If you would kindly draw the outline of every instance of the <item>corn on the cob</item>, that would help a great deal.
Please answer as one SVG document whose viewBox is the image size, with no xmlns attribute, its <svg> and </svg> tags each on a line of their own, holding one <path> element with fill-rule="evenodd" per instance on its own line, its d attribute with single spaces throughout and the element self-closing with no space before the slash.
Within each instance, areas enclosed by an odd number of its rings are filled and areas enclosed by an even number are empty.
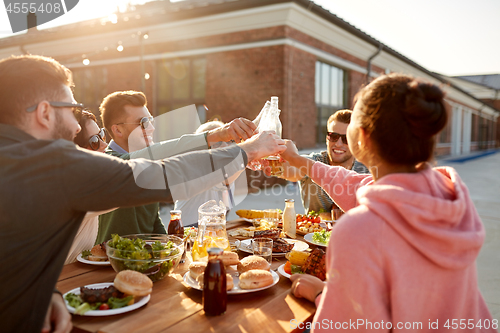
<svg viewBox="0 0 500 333">
<path fill-rule="evenodd" d="M 305 252 L 292 250 L 291 252 L 286 255 L 287 259 L 289 260 L 292 265 L 296 265 L 300 266 L 304 265 L 309 255 L 309 253 Z"/>
</svg>

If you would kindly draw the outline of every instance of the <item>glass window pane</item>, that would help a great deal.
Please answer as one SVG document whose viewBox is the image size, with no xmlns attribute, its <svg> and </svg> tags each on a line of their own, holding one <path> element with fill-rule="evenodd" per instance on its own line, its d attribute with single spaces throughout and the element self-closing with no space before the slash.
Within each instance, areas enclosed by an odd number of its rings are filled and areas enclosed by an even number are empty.
<svg viewBox="0 0 500 333">
<path fill-rule="evenodd" d="M 330 66 L 326 64 L 322 63 L 321 64 L 321 103 L 319 104 L 326 105 L 330 105 Z"/>
<path fill-rule="evenodd" d="M 206 71 L 206 59 L 197 59 L 192 62 L 193 74 L 193 99 L 205 99 L 205 93 Z"/>
<path fill-rule="evenodd" d="M 326 139 L 327 127 L 327 121 L 331 114 L 333 114 L 333 110 L 331 107 L 327 107 L 323 106 L 324 107 L 318 107 L 318 116 L 317 137 L 317 142 L 321 144 L 324 144 Z"/>
<path fill-rule="evenodd" d="M 338 87 L 338 74 L 339 70 L 335 67 L 331 67 L 331 98 L 330 105 L 334 106 L 338 106 L 339 105 L 338 100 L 339 100 Z"/>
<path fill-rule="evenodd" d="M 331 105 L 335 107 L 342 107 L 344 106 L 343 95 L 343 70 L 340 69 L 332 66 L 331 69 L 332 69 L 331 73 L 332 77 L 331 82 Z"/>
<path fill-rule="evenodd" d="M 477 136 L 477 131 L 476 127 L 477 117 L 476 119 L 477 115 L 476 114 L 472 114 L 471 117 L 471 142 L 473 142 L 477 141 L 476 134 Z"/>
<path fill-rule="evenodd" d="M 345 107 L 344 98 L 344 72 L 342 69 L 338 69 L 337 81 L 337 85 L 338 93 L 337 91 L 338 100 L 336 106 L 341 108 Z"/>
<path fill-rule="evenodd" d="M 180 60 L 175 60 L 173 63 L 172 69 L 170 73 L 174 79 L 173 82 L 173 99 L 188 99 L 190 96 L 190 84 L 189 61 L 187 60 L 182 61 Z"/>
<path fill-rule="evenodd" d="M 158 100 L 168 100 L 171 98 L 170 94 L 171 90 L 171 86 L 170 84 L 171 78 L 169 73 L 172 66 L 171 63 L 167 62 L 161 62 L 161 63 L 158 67 L 158 75 L 157 73 L 158 81 L 158 87 L 157 85 L 158 93 L 157 91 L 158 96 Z"/>
<path fill-rule="evenodd" d="M 321 69 L 321 64 L 318 60 L 316 63 L 315 76 L 315 102 L 316 104 L 320 104 L 320 88 L 321 90 L 320 83 L 321 74 L 320 67 Z"/>
<path fill-rule="evenodd" d="M 170 111 L 168 106 L 161 106 L 159 107 L 158 108 L 158 115 L 160 115 L 166 113 Z"/>
<path fill-rule="evenodd" d="M 206 122 L 207 115 L 206 114 L 206 110 L 204 106 L 202 105 L 198 105 L 197 108 L 199 119 L 202 124 Z"/>
</svg>

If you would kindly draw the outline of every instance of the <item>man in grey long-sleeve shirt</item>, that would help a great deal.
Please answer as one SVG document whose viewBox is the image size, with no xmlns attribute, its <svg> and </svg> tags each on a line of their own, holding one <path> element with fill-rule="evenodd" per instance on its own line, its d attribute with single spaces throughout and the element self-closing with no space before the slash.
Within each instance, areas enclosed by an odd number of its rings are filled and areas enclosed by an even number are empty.
<svg viewBox="0 0 500 333">
<path fill-rule="evenodd" d="M 284 142 L 270 132 L 248 138 L 253 133 L 240 133 L 240 137 L 247 140 L 238 146 L 190 153 L 160 161 L 135 160 L 127 161 L 77 148 L 71 141 L 80 129 L 73 112 L 82 106 L 75 102 L 70 87 L 72 83 L 69 70 L 52 59 L 35 56 L 21 56 L 0 60 L 0 176 L 0 252 L 4 254 L 0 259 L 0 285 L 0 320 L 3 332 L 40 332 L 43 328 L 49 330 L 51 324 L 63 333 L 71 330 L 71 320 L 61 296 L 53 291 L 73 238 L 86 212 L 186 198 L 210 188 L 243 169 L 249 160 L 281 152 L 285 149 Z M 216 171 L 212 171 L 212 161 Z"/>
</svg>

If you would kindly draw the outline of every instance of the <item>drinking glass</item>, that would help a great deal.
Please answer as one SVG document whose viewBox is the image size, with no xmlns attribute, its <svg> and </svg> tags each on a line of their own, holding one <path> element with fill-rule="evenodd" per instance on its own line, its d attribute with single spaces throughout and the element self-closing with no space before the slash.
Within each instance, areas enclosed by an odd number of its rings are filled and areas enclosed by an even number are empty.
<svg viewBox="0 0 500 333">
<path fill-rule="evenodd" d="M 256 238 L 252 240 L 252 246 L 253 254 L 262 257 L 267 260 L 271 265 L 272 261 L 272 256 L 273 240 L 269 238 Z"/>
<path fill-rule="evenodd" d="M 283 175 L 284 170 L 282 161 L 281 161 L 279 156 L 270 156 L 265 159 L 268 161 L 270 170 L 270 175 L 273 176 L 278 177 Z"/>
<path fill-rule="evenodd" d="M 271 222 L 272 222 L 273 226 L 273 228 L 277 228 L 279 224 L 280 218 L 279 210 L 277 209 L 266 209 L 265 212 L 266 219 Z"/>
</svg>

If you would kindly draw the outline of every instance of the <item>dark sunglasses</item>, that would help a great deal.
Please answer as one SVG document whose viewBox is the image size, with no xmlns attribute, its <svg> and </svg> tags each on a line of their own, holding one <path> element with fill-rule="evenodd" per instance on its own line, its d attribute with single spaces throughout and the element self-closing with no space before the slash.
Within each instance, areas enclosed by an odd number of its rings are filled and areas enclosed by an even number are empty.
<svg viewBox="0 0 500 333">
<path fill-rule="evenodd" d="M 346 134 L 341 134 L 334 132 L 327 132 L 327 138 L 332 142 L 337 142 L 339 138 L 341 138 L 343 143 L 348 145 L 347 138 Z"/>
<path fill-rule="evenodd" d="M 91 149 L 94 150 L 98 150 L 100 146 L 100 142 L 98 141 L 103 141 L 104 143 L 106 139 L 106 135 L 105 128 L 101 128 L 98 134 L 93 135 L 89 138 L 89 142 L 88 140 Z"/>
<path fill-rule="evenodd" d="M 115 125 L 128 124 L 140 125 L 142 128 L 143 129 L 147 129 L 151 123 L 151 125 L 154 125 L 154 117 L 150 116 L 152 117 L 144 117 L 140 119 L 139 123 L 119 123 Z"/>
<path fill-rule="evenodd" d="M 85 108 L 85 106 L 81 103 L 58 102 L 55 101 L 49 101 L 48 104 L 55 108 L 70 108 L 74 109 L 72 110 L 74 114 L 77 119 L 81 118 L 81 113 Z M 27 112 L 31 112 L 35 111 L 38 106 L 38 104 L 34 104 L 36 105 L 31 106 L 26 109 Z"/>
</svg>

